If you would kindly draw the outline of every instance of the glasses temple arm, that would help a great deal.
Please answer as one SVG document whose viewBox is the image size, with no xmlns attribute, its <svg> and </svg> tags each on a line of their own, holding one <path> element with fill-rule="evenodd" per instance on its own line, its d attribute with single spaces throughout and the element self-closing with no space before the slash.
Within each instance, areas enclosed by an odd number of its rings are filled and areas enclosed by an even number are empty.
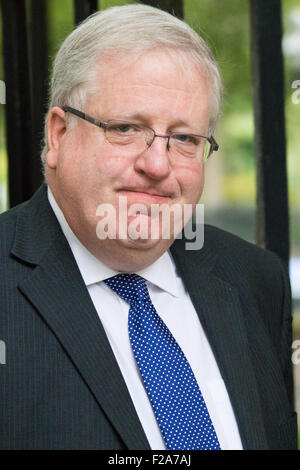
<svg viewBox="0 0 300 470">
<path fill-rule="evenodd" d="M 74 108 L 67 106 L 63 106 L 62 109 L 66 112 L 70 112 L 70 113 L 75 115 L 80 118 L 89 122 L 97 126 L 105 129 L 107 126 L 107 124 L 95 119 L 88 115 Z"/>
</svg>

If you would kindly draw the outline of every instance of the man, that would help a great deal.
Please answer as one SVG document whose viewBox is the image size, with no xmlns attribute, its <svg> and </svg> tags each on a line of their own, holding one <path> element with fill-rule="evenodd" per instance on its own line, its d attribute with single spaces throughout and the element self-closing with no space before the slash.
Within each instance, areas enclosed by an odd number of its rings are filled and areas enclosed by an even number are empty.
<svg viewBox="0 0 300 470">
<path fill-rule="evenodd" d="M 194 209 L 201 196 L 204 182 L 204 158 L 218 147 L 212 136 L 220 106 L 221 83 L 216 65 L 205 42 L 184 23 L 161 11 L 141 4 L 109 9 L 91 16 L 66 39 L 56 57 L 52 78 L 51 101 L 46 121 L 45 147 L 42 154 L 46 182 L 29 201 L 1 216 L 1 338 L 6 344 L 6 364 L 1 366 L 1 448 L 11 449 L 296 449 L 296 417 L 294 413 L 290 354 L 291 336 L 290 294 L 287 274 L 277 256 L 216 228 L 206 227 L 202 249 L 186 250 L 186 240 L 177 238 L 178 230 L 172 224 L 167 237 L 163 228 L 164 216 L 150 211 L 154 208 L 168 208 L 169 223 L 176 219 L 172 208 L 182 209 L 177 219 L 181 225 L 186 221 L 184 212 L 190 205 Z M 158 236 L 149 236 L 152 223 L 156 224 Z"/>
</svg>

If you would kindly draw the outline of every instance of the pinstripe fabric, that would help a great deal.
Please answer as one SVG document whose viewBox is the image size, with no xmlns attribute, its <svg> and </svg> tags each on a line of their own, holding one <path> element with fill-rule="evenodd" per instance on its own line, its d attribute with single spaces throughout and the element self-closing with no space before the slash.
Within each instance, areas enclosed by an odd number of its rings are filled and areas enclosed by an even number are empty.
<svg viewBox="0 0 300 470">
<path fill-rule="evenodd" d="M 48 203 L 44 186 L 30 201 L 0 216 L 0 267 L 1 285 L 0 308 L 0 339 L 6 342 L 6 365 L 0 365 L 0 449 L 148 449 L 149 445 L 106 337 L 70 250 Z M 296 418 L 292 411 L 292 381 L 290 356 L 291 332 L 290 297 L 288 279 L 285 270 L 276 256 L 213 227 L 206 227 L 204 248 L 198 252 L 184 251 L 184 241 L 178 239 L 171 248 L 175 262 L 190 295 L 215 355 L 235 412 L 244 448 L 249 449 L 296 449 Z"/>
</svg>

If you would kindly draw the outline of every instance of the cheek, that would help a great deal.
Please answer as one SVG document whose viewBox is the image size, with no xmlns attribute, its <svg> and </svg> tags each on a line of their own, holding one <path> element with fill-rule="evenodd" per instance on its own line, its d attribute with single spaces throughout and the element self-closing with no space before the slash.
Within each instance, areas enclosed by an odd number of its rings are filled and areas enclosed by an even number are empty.
<svg viewBox="0 0 300 470">
<path fill-rule="evenodd" d="M 99 176 L 105 177 L 112 178 L 125 171 L 126 165 L 126 161 L 123 156 L 123 158 L 115 151 L 110 150 L 110 151 L 100 150 L 93 154 L 93 166 L 95 170 L 99 172 Z"/>
<path fill-rule="evenodd" d="M 78 142 L 78 138 L 73 144 L 68 146 L 67 150 L 61 162 L 61 171 L 65 173 L 67 169 L 74 180 L 81 180 L 81 184 L 86 186 L 87 182 L 92 185 L 97 184 L 102 184 L 115 178 L 124 171 L 125 162 L 116 151 L 116 149 L 109 145 L 96 139 L 90 138 L 87 143 L 84 139 Z"/>
<path fill-rule="evenodd" d="M 197 203 L 199 200 L 203 190 L 204 184 L 204 166 L 201 162 L 201 164 L 190 167 L 182 167 L 178 172 L 177 179 L 180 185 L 183 197 L 187 203 Z"/>
</svg>

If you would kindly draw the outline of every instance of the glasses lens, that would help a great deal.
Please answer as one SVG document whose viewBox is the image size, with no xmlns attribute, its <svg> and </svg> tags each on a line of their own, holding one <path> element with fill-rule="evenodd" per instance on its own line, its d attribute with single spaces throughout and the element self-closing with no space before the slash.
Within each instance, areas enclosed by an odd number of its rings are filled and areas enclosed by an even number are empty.
<svg viewBox="0 0 300 470">
<path fill-rule="evenodd" d="M 131 144 L 135 142 L 139 137 L 140 132 L 138 128 L 129 123 L 121 121 L 110 121 L 107 126 L 106 131 L 106 137 L 109 142 L 113 144 L 122 145 Z"/>
<path fill-rule="evenodd" d="M 201 151 L 203 144 L 202 139 L 197 136 L 186 134 L 173 134 L 170 139 L 170 146 L 171 152 L 174 152 L 182 156 L 189 158 L 196 158 Z"/>
<path fill-rule="evenodd" d="M 109 121 L 105 131 L 106 138 L 112 145 L 116 145 L 124 147 L 124 150 L 127 150 L 131 152 L 139 152 L 144 150 L 150 141 L 150 144 L 153 139 L 153 136 L 148 134 L 145 129 L 141 126 L 125 121 L 121 121 L 117 120 L 115 121 Z M 150 132 L 151 135 L 151 129 Z"/>
</svg>

